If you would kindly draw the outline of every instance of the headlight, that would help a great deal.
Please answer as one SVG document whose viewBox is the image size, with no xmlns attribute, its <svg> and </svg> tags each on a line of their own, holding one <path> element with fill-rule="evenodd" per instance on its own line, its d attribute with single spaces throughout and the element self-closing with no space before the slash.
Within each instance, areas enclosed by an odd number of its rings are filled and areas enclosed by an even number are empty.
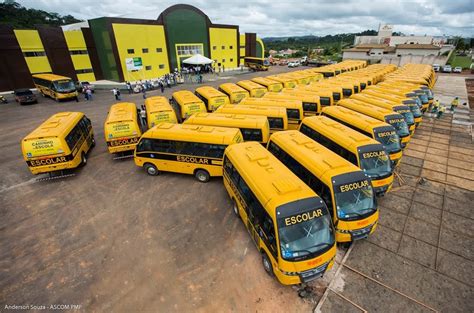
<svg viewBox="0 0 474 313">
<path fill-rule="evenodd" d="M 298 274 L 298 272 L 287 272 L 283 270 L 280 269 L 280 270 L 284 275 L 293 276 L 297 276 Z"/>
<path fill-rule="evenodd" d="M 337 229 L 338 232 L 346 234 L 349 234 L 351 232 L 349 230 Z"/>
</svg>

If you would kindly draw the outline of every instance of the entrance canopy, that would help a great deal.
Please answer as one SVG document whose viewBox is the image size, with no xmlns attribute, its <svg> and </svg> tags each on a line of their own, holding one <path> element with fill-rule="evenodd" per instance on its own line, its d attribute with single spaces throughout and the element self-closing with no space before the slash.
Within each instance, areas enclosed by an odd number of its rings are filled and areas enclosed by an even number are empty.
<svg viewBox="0 0 474 313">
<path fill-rule="evenodd" d="M 182 63 L 194 65 L 199 65 L 210 64 L 214 62 L 214 61 L 200 54 L 196 54 L 191 57 L 182 61 Z"/>
</svg>

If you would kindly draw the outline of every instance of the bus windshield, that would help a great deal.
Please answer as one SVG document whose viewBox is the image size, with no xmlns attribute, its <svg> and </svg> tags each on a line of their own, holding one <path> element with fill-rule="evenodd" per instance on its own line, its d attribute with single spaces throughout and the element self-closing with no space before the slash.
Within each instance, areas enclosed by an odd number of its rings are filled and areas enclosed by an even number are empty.
<svg viewBox="0 0 474 313">
<path fill-rule="evenodd" d="M 411 104 L 410 109 L 414 117 L 417 118 L 422 116 L 422 113 L 419 107 L 417 106 L 419 105 L 412 105 Z"/>
<path fill-rule="evenodd" d="M 371 184 L 367 179 L 362 181 L 347 183 L 334 187 L 335 195 L 335 203 L 336 205 L 338 218 L 342 220 L 355 220 L 360 219 L 372 214 L 376 209 L 373 190 Z"/>
<path fill-rule="evenodd" d="M 404 119 L 393 119 L 388 121 L 386 121 L 396 129 L 399 136 L 404 137 L 409 135 L 409 131 L 408 126 Z"/>
<path fill-rule="evenodd" d="M 57 81 L 54 81 L 53 83 L 56 90 L 58 92 L 68 93 L 73 91 L 75 90 L 75 86 L 72 80 L 61 80 Z"/>
<path fill-rule="evenodd" d="M 330 218 L 325 207 L 308 211 L 304 213 L 300 213 L 280 220 L 279 235 L 281 254 L 283 259 L 292 261 L 312 258 L 321 251 L 325 250 L 333 245 L 335 240 L 332 226 Z"/>
<path fill-rule="evenodd" d="M 377 178 L 389 175 L 392 171 L 390 158 L 387 155 L 382 149 L 377 151 L 373 151 L 363 152 L 359 153 L 360 167 L 369 177 L 373 178 Z"/>
<path fill-rule="evenodd" d="M 403 115 L 403 116 L 407 124 L 412 125 L 414 124 L 414 117 L 412 112 L 411 111 L 409 112 L 397 112 Z"/>
<path fill-rule="evenodd" d="M 377 131 L 375 132 L 376 140 L 381 143 L 384 147 L 389 153 L 393 152 L 397 152 L 401 150 L 400 139 L 398 135 L 397 135 L 395 131 L 391 131 L 381 130 L 382 131 Z"/>
<path fill-rule="evenodd" d="M 428 96 L 424 93 L 420 95 L 419 96 L 423 104 L 425 104 L 429 102 Z"/>
</svg>

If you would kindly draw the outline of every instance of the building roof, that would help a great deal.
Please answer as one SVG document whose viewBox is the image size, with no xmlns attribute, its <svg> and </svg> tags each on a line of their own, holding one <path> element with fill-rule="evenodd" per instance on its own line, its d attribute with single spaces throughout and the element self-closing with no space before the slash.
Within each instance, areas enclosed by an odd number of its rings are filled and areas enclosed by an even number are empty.
<svg viewBox="0 0 474 313">
<path fill-rule="evenodd" d="M 355 47 L 355 48 L 360 49 L 382 49 L 388 47 L 388 44 L 360 44 L 356 46 Z"/>
<path fill-rule="evenodd" d="M 435 50 L 439 50 L 440 48 L 440 47 L 430 44 L 400 44 L 395 46 L 398 49 L 424 49 Z"/>
<path fill-rule="evenodd" d="M 372 49 L 368 48 L 360 48 L 352 47 L 354 48 L 343 49 L 343 52 L 368 52 Z"/>
</svg>

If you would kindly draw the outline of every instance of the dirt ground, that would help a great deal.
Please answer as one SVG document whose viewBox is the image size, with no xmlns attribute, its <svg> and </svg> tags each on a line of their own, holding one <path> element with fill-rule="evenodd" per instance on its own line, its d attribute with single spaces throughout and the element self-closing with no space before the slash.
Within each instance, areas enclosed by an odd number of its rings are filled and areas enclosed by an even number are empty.
<svg viewBox="0 0 474 313">
<path fill-rule="evenodd" d="M 409 187 L 400 188 L 380 201 L 381 217 L 380 226 L 372 238 L 354 245 L 350 254 L 339 248 L 336 267 L 322 279 L 308 284 L 308 298 L 299 297 L 298 288 L 282 286 L 266 274 L 261 266 L 260 257 L 242 223 L 232 215 L 230 202 L 219 178 L 205 184 L 198 183 L 192 176 L 167 173 L 154 177 L 148 176 L 129 159 L 116 161 L 108 154 L 103 136 L 103 123 L 109 106 L 115 102 L 110 91 L 97 91 L 92 102 L 57 102 L 41 98 L 38 105 L 23 106 L 13 103 L 0 106 L 0 173 L 0 311 L 7 311 L 5 306 L 22 305 L 31 309 L 58 304 L 79 306 L 79 311 L 98 312 L 311 312 L 319 302 L 322 312 L 358 311 L 358 307 L 371 311 L 424 311 L 426 307 L 415 302 L 422 302 L 437 310 L 473 311 L 472 282 L 473 243 L 472 238 L 473 163 L 474 147 L 462 131 L 452 125 L 450 114 L 438 122 L 425 120 L 410 145 L 402 164 L 402 173 Z M 67 179 L 38 182 L 29 171 L 21 155 L 20 139 L 53 113 L 66 110 L 83 111 L 92 121 L 96 135 L 97 145 L 90 155 L 87 166 L 77 171 L 76 175 Z M 236 81 L 261 75 L 261 72 L 216 78 L 208 84 L 215 86 L 228 81 Z M 416 178 L 422 173 L 427 179 L 434 178 L 441 182 L 416 185 Z M 143 103 L 142 95 L 123 95 L 123 101 L 131 101 L 139 105 Z M 194 89 L 196 85 L 183 85 L 165 91 L 166 96 L 179 89 Z M 288 71 L 287 67 L 275 67 L 270 72 Z M 154 90 L 148 96 L 162 94 Z"/>
</svg>

